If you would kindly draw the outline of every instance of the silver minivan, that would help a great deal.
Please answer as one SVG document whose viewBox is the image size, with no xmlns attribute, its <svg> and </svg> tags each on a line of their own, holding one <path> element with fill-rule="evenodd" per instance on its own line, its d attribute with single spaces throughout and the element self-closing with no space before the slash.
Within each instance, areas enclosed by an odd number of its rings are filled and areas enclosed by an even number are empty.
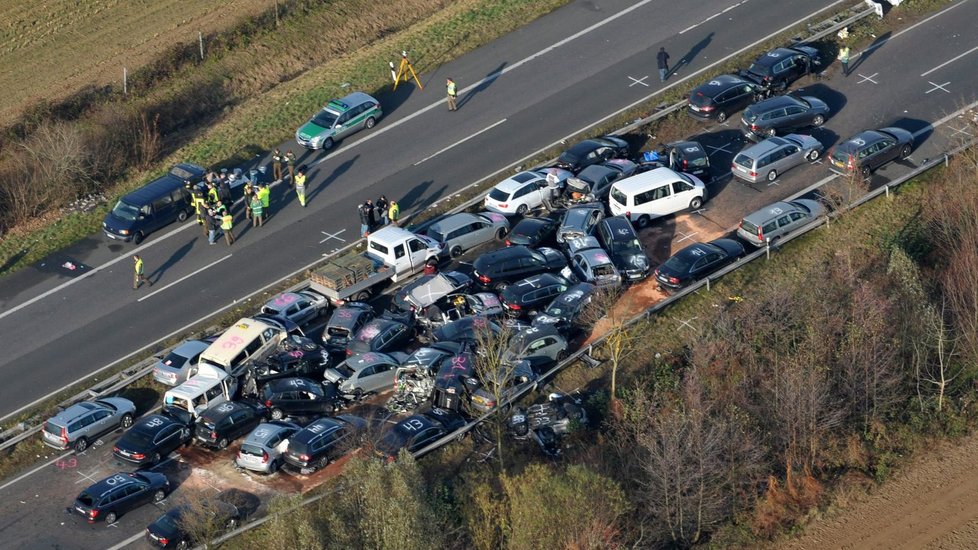
<svg viewBox="0 0 978 550">
<path fill-rule="evenodd" d="M 432 224 L 425 232 L 428 237 L 438 242 L 442 248 L 440 253 L 442 257 L 458 257 L 466 250 L 480 245 L 493 239 L 502 240 L 509 231 L 509 223 L 504 215 L 493 212 L 485 212 L 480 214 L 464 213 L 454 214 Z"/>
<path fill-rule="evenodd" d="M 823 145 L 816 139 L 808 135 L 796 134 L 791 134 L 781 137 L 771 137 L 743 150 L 735 156 L 731 169 L 734 176 L 751 183 L 757 183 L 764 180 L 775 181 L 779 175 L 792 168 L 807 161 L 814 162 L 819 158 L 823 150 Z"/>
<path fill-rule="evenodd" d="M 740 238 L 757 247 L 764 246 L 766 242 L 774 243 L 789 232 L 805 225 L 826 212 L 823 205 L 817 201 L 806 199 L 797 199 L 792 201 L 774 203 L 748 215 L 741 222 L 738 228 L 737 233 Z"/>
</svg>

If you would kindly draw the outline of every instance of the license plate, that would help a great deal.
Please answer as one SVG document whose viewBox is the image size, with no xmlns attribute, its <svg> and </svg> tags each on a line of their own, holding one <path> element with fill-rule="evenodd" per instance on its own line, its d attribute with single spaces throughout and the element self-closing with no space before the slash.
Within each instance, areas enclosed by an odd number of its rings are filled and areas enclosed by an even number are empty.
<svg viewBox="0 0 978 550">
<path fill-rule="evenodd" d="M 844 165 L 842 162 L 835 159 L 832 159 L 832 164 L 838 167 L 844 167 Z"/>
<path fill-rule="evenodd" d="M 737 170 L 746 173 L 747 171 L 747 169 L 745 167 L 738 165 L 736 166 Z"/>
<path fill-rule="evenodd" d="M 85 510 L 80 507 L 77 507 L 76 505 L 76 509 L 82 516 L 86 516 L 87 514 Z"/>
</svg>

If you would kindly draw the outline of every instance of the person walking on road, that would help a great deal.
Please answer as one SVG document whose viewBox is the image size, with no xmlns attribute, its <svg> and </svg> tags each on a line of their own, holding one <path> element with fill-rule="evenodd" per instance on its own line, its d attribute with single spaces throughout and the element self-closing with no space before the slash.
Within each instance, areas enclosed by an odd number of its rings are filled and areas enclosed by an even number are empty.
<svg viewBox="0 0 978 550">
<path fill-rule="evenodd" d="M 152 286 L 152 282 L 145 276 L 144 267 L 144 263 L 142 259 L 139 255 L 133 255 L 134 265 L 134 269 L 133 290 L 137 290 L 143 281 L 149 285 L 147 286 Z"/>
<path fill-rule="evenodd" d="M 388 212 L 388 220 L 390 224 L 396 225 L 399 217 L 399 206 L 395 200 L 390 200 L 390 206 Z"/>
<path fill-rule="evenodd" d="M 379 214 L 379 225 L 384 226 L 388 224 L 389 216 L 389 204 L 387 199 L 385 195 L 380 195 L 376 203 L 376 208 Z"/>
<path fill-rule="evenodd" d="M 262 204 L 262 222 L 267 220 L 270 209 L 270 190 L 268 184 L 261 184 L 257 192 L 257 196 L 260 200 Z"/>
<path fill-rule="evenodd" d="M 273 153 L 272 157 L 273 163 L 272 162 L 274 180 L 277 181 L 282 179 L 282 163 L 284 159 L 280 149 L 276 149 Z"/>
<path fill-rule="evenodd" d="M 844 76 L 847 77 L 849 73 L 850 49 L 848 45 L 843 45 L 839 51 L 838 58 L 842 67 Z"/>
<path fill-rule="evenodd" d="M 228 246 L 232 246 L 235 240 L 232 232 L 233 226 L 233 217 L 228 209 L 224 209 L 221 219 L 221 228 L 225 235 Z"/>
<path fill-rule="evenodd" d="M 666 51 L 664 47 L 660 47 L 660 48 L 657 54 L 657 62 L 660 79 L 661 82 L 665 82 L 666 79 L 669 72 L 669 68 L 668 63 L 670 56 Z"/>
<path fill-rule="evenodd" d="M 371 200 L 368 199 L 359 209 L 359 213 L 361 224 L 361 236 L 364 237 L 368 236 L 374 224 L 374 207 Z"/>
<path fill-rule="evenodd" d="M 250 207 L 253 227 L 261 227 L 263 224 L 263 202 L 257 194 L 251 199 Z"/>
<path fill-rule="evenodd" d="M 294 174 L 296 157 L 292 150 L 288 150 L 285 155 L 285 159 L 290 179 L 290 185 L 294 185 Z"/>
<path fill-rule="evenodd" d="M 300 167 L 296 173 L 295 180 L 295 190 L 300 203 L 304 208 L 306 206 L 305 185 L 306 177 L 304 167 Z"/>
<path fill-rule="evenodd" d="M 456 101 L 457 97 L 457 87 L 454 81 L 449 77 L 446 84 L 447 90 L 447 102 L 449 111 L 457 111 L 457 105 Z"/>
</svg>

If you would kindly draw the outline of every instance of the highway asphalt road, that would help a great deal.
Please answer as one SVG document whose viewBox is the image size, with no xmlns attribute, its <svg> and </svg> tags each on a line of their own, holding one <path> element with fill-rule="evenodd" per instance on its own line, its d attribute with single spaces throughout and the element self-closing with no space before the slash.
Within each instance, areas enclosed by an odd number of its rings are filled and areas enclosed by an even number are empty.
<svg viewBox="0 0 978 550">
<path fill-rule="evenodd" d="M 152 236 L 139 249 L 154 287 L 131 291 L 133 247 L 96 235 L 0 281 L 0 332 L 4 349 L 0 369 L 4 377 L 0 413 L 3 417 L 74 381 L 129 356 L 213 312 L 357 239 L 356 204 L 383 194 L 401 203 L 404 214 L 416 211 L 657 91 L 655 53 L 661 44 L 670 50 L 674 64 L 685 59 L 672 83 L 813 14 L 829 15 L 840 0 L 781 1 L 777 0 L 711 1 L 609 0 L 601 2 L 577 1 L 424 76 L 425 92 L 400 87 L 398 96 L 384 100 L 389 114 L 374 130 L 360 134 L 329 154 L 303 153 L 299 163 L 309 165 L 309 206 L 303 210 L 283 184 L 273 191 L 272 215 L 265 228 L 245 229 L 239 212 L 236 245 L 207 245 L 194 224 L 172 225 Z M 450 75 L 460 84 L 459 111 L 450 114 L 444 107 L 442 81 Z"/>
<path fill-rule="evenodd" d="M 978 40 L 968 23 L 978 17 L 978 1 L 968 0 L 898 35 L 893 35 L 854 64 L 853 74 L 844 79 L 833 66 L 822 81 L 801 83 L 805 93 L 816 95 L 841 108 L 816 135 L 829 144 L 866 127 L 897 125 L 915 132 L 918 144 L 909 161 L 891 164 L 873 177 L 872 185 L 879 186 L 955 144 L 969 131 L 962 116 L 953 115 L 956 110 L 975 101 Z M 0 486 L 0 512 L 7 520 L 3 527 L 11 540 L 36 542 L 45 547 L 70 547 L 84 541 L 87 547 L 106 547 L 140 538 L 144 520 L 159 512 L 151 507 L 122 519 L 116 527 L 67 524 L 61 512 L 77 491 L 83 476 L 107 475 L 114 466 L 106 462 L 107 450 L 99 447 L 74 462 L 53 462 L 20 481 Z M 652 254 L 662 257 L 694 240 L 712 238 L 731 228 L 744 214 L 773 201 L 806 192 L 831 175 L 824 163 L 795 169 L 781 177 L 776 185 L 746 185 L 724 178 L 714 186 L 715 195 L 702 212 L 683 214 L 643 232 L 643 241 L 657 240 L 663 247 Z M 733 139 L 737 116 L 726 126 L 705 126 L 701 140 L 714 152 L 713 165 L 723 172 L 733 152 L 744 145 Z M 196 486 L 186 481 L 199 472 L 210 481 L 213 463 L 174 463 L 172 473 L 181 486 Z M 919 56 L 920 44 L 928 44 L 928 56 Z"/>
</svg>

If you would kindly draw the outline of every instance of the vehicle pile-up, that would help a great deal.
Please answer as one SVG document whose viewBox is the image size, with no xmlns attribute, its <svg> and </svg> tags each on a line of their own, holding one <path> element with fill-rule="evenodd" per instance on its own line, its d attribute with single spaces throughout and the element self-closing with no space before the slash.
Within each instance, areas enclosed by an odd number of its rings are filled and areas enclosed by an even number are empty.
<svg viewBox="0 0 978 550">
<path fill-rule="evenodd" d="M 628 143 L 615 136 L 584 140 L 564 151 L 552 167 L 520 172 L 496 185 L 484 198 L 485 212 L 452 214 L 431 223 L 422 234 L 391 225 L 368 234 L 364 251 L 348 251 L 312 272 L 301 288 L 275 296 L 254 316 L 241 319 L 216 338 L 186 341 L 172 350 L 154 369 L 154 379 L 168 387 L 161 412 L 136 419 L 133 403 L 115 397 L 74 405 L 48 421 L 42 430 L 45 444 L 83 452 L 100 434 L 122 427 L 127 430 L 113 449 L 116 459 L 138 471 L 115 474 L 82 491 L 70 509 L 91 521 L 113 521 L 130 508 L 165 498 L 170 486 L 164 475 L 145 470 L 186 444 L 221 450 L 242 439 L 234 462 L 241 469 L 268 474 L 278 471 L 307 476 L 368 441 L 376 456 L 393 461 L 401 450 L 416 452 L 495 408 L 563 360 L 594 320 L 585 315 L 598 292 L 640 282 L 651 275 L 662 289 L 675 290 L 707 276 L 746 254 L 744 244 L 731 238 L 691 244 L 654 269 L 636 232 L 658 218 L 704 205 L 712 178 L 709 156 L 698 142 L 683 140 L 631 158 Z M 798 47 L 769 51 L 742 74 L 717 77 L 693 90 L 687 112 L 698 119 L 722 121 L 743 108 L 742 131 L 756 144 L 734 155 L 732 175 L 747 181 L 774 180 L 794 165 L 820 158 L 823 146 L 813 137 L 789 132 L 821 125 L 831 113 L 817 98 L 777 95 L 820 64 L 814 48 Z M 509 426 L 513 437 L 535 439 L 548 454 L 559 453 L 558 437 L 587 420 L 578 401 L 553 393 L 510 413 Z M 829 152 L 831 169 L 866 175 L 886 161 L 909 155 L 913 139 L 905 130 L 887 128 L 860 133 Z M 825 212 L 820 202 L 805 199 L 774 204 L 745 217 L 736 234 L 745 242 L 762 247 Z M 385 422 L 355 412 L 364 401 L 380 402 L 400 420 Z M 381 310 L 368 302 L 392 284 L 408 280 Z M 495 241 L 500 245 L 465 264 L 453 264 L 455 258 Z M 183 535 L 149 529 L 150 540 L 165 546 Z M 181 512 L 173 511 L 159 521 L 170 526 Z M 317 330 L 325 319 L 320 339 L 305 334 Z M 215 510 L 237 521 L 234 512 Z"/>
</svg>

